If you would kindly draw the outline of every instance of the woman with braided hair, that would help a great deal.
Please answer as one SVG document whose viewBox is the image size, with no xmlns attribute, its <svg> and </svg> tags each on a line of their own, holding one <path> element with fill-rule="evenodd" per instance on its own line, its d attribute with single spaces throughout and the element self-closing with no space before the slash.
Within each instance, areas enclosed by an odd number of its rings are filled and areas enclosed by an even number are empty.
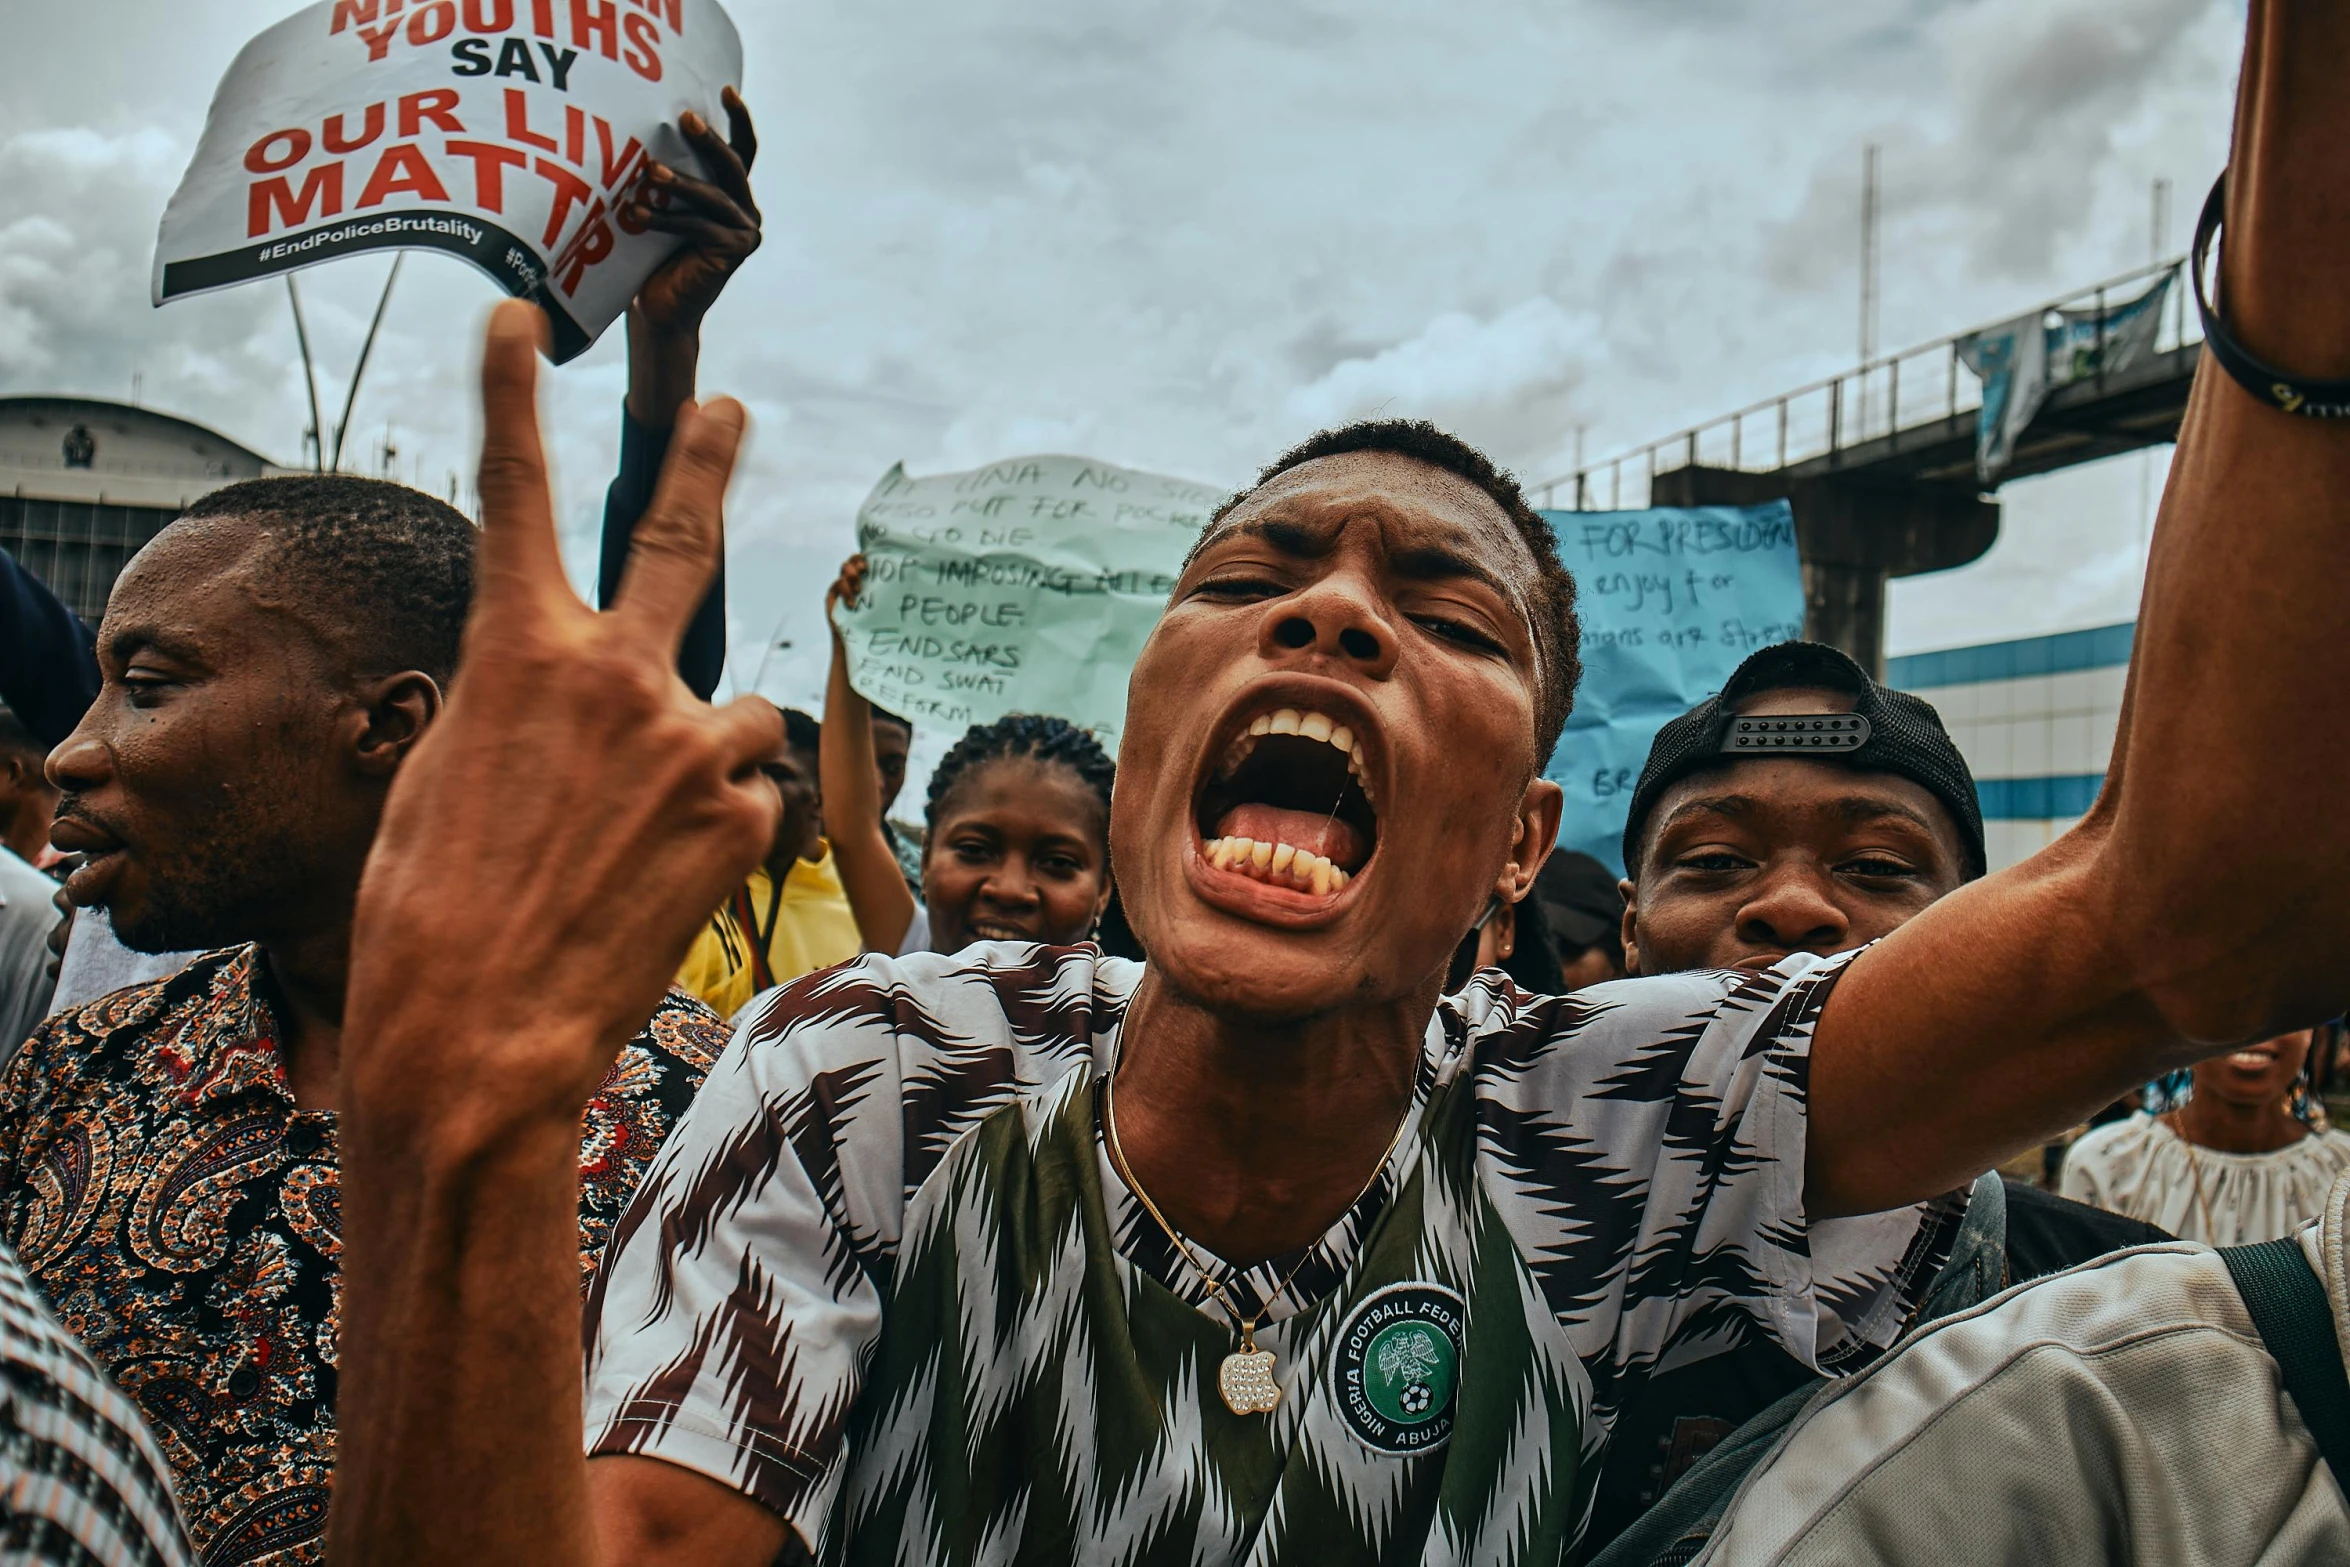
<svg viewBox="0 0 2350 1567">
<path fill-rule="evenodd" d="M 1107 822 L 1114 765 L 1091 733 L 1058 717 L 1018 713 L 968 730 L 934 769 L 928 791 L 920 902 L 906 885 L 884 833 L 871 736 L 870 704 L 849 682 L 845 649 L 835 627 L 820 760 L 826 829 L 866 948 L 876 952 L 957 951 L 976 941 L 1011 940 L 1066 945 L 1091 938 L 1111 897 Z M 827 594 L 827 625 L 835 603 L 855 603 L 866 570 L 863 556 L 851 556 Z"/>
</svg>

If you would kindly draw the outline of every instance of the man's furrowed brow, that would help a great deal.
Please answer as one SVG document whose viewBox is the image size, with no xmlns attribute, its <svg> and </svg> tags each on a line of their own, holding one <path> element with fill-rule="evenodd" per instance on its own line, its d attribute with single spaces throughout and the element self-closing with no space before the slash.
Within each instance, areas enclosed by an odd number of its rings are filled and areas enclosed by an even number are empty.
<svg viewBox="0 0 2350 1567">
<path fill-rule="evenodd" d="M 1468 580 L 1478 582 L 1512 603 L 1518 599 L 1495 571 L 1466 553 L 1445 544 L 1404 544 L 1388 551 L 1387 568 L 1405 580 L 1428 582 Z M 1285 554 L 1304 559 L 1321 558 L 1335 548 L 1345 526 L 1342 518 L 1316 523 L 1274 513 L 1234 523 L 1217 535 L 1218 539 L 1239 536 L 1258 538 Z"/>
<path fill-rule="evenodd" d="M 1326 555 L 1334 547 L 1340 532 L 1339 523 L 1317 526 L 1293 518 L 1275 515 L 1257 517 L 1231 524 L 1217 538 L 1243 536 L 1261 539 L 1283 553 L 1310 559 Z"/>
<path fill-rule="evenodd" d="M 134 623 L 106 630 L 100 648 L 108 660 L 117 665 L 125 664 L 142 652 L 151 651 L 172 659 L 189 663 L 203 662 L 201 652 L 187 641 L 151 624 Z"/>
<path fill-rule="evenodd" d="M 1407 546 L 1391 551 L 1388 557 L 1389 568 L 1398 576 L 1412 581 L 1433 582 L 1466 580 L 1478 582 L 1508 601 L 1515 602 L 1517 597 L 1488 566 L 1458 551 L 1441 545 L 1426 544 Z"/>
</svg>

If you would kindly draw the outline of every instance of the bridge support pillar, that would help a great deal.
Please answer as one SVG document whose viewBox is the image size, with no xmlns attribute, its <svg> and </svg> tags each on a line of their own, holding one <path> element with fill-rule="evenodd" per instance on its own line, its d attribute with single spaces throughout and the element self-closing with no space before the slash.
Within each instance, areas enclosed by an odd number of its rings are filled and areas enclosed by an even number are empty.
<svg viewBox="0 0 2350 1567">
<path fill-rule="evenodd" d="M 1806 596 L 1805 636 L 1841 648 L 1875 676 L 1882 677 L 1886 586 L 1888 578 L 1954 568 L 1979 558 L 1997 538 L 2000 505 L 1964 488 L 1916 482 L 1880 482 L 1834 477 L 1802 478 L 1693 466 L 1657 475 L 1651 488 L 1654 505 L 1750 505 L 1786 498 L 1794 511 Z"/>
<path fill-rule="evenodd" d="M 1805 596 L 1805 638 L 1829 644 L 1847 652 L 1876 678 L 1882 678 L 1886 589 L 1889 573 L 1866 564 L 1806 559 L 1801 566 Z"/>
</svg>

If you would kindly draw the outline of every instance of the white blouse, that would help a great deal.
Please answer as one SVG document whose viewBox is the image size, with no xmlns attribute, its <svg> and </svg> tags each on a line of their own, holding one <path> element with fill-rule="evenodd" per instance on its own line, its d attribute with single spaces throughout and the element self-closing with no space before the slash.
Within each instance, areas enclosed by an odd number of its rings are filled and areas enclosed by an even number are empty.
<svg viewBox="0 0 2350 1567">
<path fill-rule="evenodd" d="M 2059 1194 L 2156 1225 L 2182 1238 L 2219 1246 L 2255 1243 L 2285 1237 L 2319 1214 L 2336 1176 L 2350 1167 L 2350 1136 L 2338 1131 L 2314 1131 L 2284 1148 L 2260 1154 L 2231 1153 L 2189 1144 L 2158 1118 L 2141 1113 L 2085 1134 L 2068 1149 L 2059 1180 Z"/>
</svg>

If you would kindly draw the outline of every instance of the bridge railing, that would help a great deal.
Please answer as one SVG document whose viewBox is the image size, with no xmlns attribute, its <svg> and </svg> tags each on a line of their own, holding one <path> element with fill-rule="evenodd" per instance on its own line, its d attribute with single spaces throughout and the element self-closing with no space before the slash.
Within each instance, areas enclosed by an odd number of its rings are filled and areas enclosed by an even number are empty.
<svg viewBox="0 0 2350 1567">
<path fill-rule="evenodd" d="M 1934 429 L 1939 436 L 1950 420 L 1980 410 L 1981 384 L 1959 355 L 1960 342 L 1986 328 L 1978 327 L 1876 359 L 1527 488 L 1545 509 L 1608 510 L 1646 507 L 1657 475 L 1697 465 L 1767 473 L 1883 438 Z M 2042 313 L 2091 307 L 2099 311 L 2135 298 L 2167 272 L 2174 278 L 2158 330 L 2158 352 L 2201 340 L 2200 326 L 2188 311 L 2184 256 L 2113 277 L 2044 303 Z"/>
</svg>

